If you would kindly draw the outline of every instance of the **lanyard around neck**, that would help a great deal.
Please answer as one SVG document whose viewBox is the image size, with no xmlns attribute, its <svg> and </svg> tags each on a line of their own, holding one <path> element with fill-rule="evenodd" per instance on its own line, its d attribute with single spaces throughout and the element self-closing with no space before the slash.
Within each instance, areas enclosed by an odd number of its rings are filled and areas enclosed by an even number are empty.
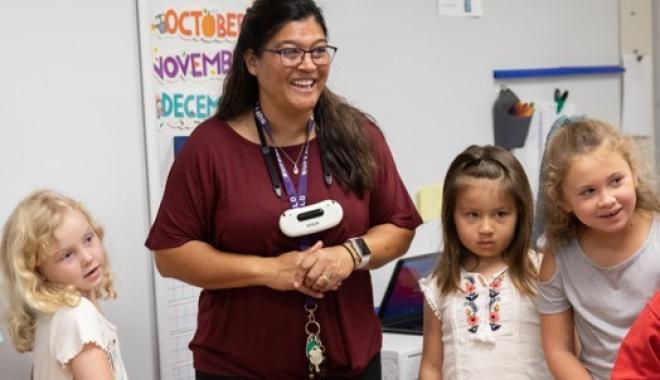
<svg viewBox="0 0 660 380">
<path fill-rule="evenodd" d="M 290 178 L 276 149 L 272 149 L 267 143 L 265 138 L 264 131 L 272 137 L 272 129 L 261 109 L 258 102 L 254 108 L 254 118 L 260 141 L 262 155 L 268 171 L 273 190 L 278 198 L 282 196 L 282 186 L 276 171 L 275 165 L 272 158 L 272 151 L 274 150 L 286 189 L 289 198 L 295 197 L 298 204 L 300 189 L 296 191 Z M 330 186 L 333 180 L 324 153 L 324 145 L 317 123 L 317 138 L 319 146 L 321 160 L 326 186 Z M 305 175 L 304 184 L 306 193 L 308 158 L 308 144 L 306 145 L 303 160 L 303 171 Z M 307 127 L 308 137 L 315 124 L 313 120 L 309 120 Z M 302 175 L 300 178 L 299 189 L 303 181 Z M 299 207 L 304 206 L 304 204 L 297 206 Z M 289 191 L 293 188 L 293 192 Z"/>
<path fill-rule="evenodd" d="M 306 202 L 309 150 L 309 136 L 314 126 L 314 122 L 312 118 L 307 125 L 307 136 L 304 148 L 303 158 L 298 189 L 296 190 L 279 154 L 278 150 L 274 148 L 275 154 L 289 200 L 292 208 L 304 207 Z M 311 296 L 306 296 L 304 308 L 308 315 L 308 319 L 305 325 L 305 331 L 307 335 L 307 339 L 305 351 L 311 366 L 316 366 L 318 372 L 318 365 L 322 363 L 324 358 L 322 353 L 324 349 L 320 337 L 320 324 L 315 318 L 315 313 L 318 307 L 317 303 Z M 281 197 L 281 185 L 277 176 L 272 158 L 271 148 L 266 143 L 264 132 L 268 133 L 272 140 L 272 130 L 258 103 L 254 106 L 254 117 L 261 145 L 261 151 L 265 161 L 274 191 L 278 197 Z M 328 187 L 332 182 L 332 177 L 328 169 L 323 152 L 323 144 L 318 133 L 319 147 L 325 182 Z M 301 252 L 310 246 L 309 236 L 304 236 L 299 242 Z M 310 378 L 314 378 L 314 373 L 310 368 Z M 310 354 L 315 349 L 315 355 Z M 319 349 L 321 353 L 319 358 Z"/>
<path fill-rule="evenodd" d="M 285 166 L 279 151 L 275 148 L 275 154 L 287 195 L 292 208 L 304 207 L 306 203 L 309 154 L 309 148 L 308 139 L 314 124 L 311 118 L 307 124 L 305 145 L 303 148 L 304 151 L 302 159 L 302 171 L 299 178 L 298 190 L 296 189 L 290 176 Z M 255 120 L 260 131 L 260 140 L 263 135 L 263 132 L 267 133 L 272 141 L 272 128 L 264 116 L 258 103 L 254 108 Z"/>
</svg>

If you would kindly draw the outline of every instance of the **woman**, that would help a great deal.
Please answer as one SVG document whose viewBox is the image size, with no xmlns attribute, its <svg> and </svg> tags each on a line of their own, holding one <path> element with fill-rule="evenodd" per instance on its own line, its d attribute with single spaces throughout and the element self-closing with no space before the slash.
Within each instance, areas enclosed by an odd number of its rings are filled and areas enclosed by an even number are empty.
<svg viewBox="0 0 660 380">
<path fill-rule="evenodd" d="M 264 379 L 339 378 L 380 379 L 381 328 L 373 307 L 369 269 L 377 268 L 405 253 L 421 221 L 401 181 L 383 135 L 366 116 L 324 87 L 335 48 L 328 45 L 326 26 L 320 10 L 312 0 L 256 1 L 246 12 L 217 115 L 197 127 L 178 156 L 170 173 L 160 208 L 146 245 L 155 251 L 156 264 L 161 274 L 204 288 L 200 296 L 197 331 L 191 343 L 197 379 Z M 330 208 L 307 235 L 305 224 L 293 225 L 303 236 L 277 225 L 284 210 L 293 215 L 299 207 L 321 202 Z"/>
</svg>

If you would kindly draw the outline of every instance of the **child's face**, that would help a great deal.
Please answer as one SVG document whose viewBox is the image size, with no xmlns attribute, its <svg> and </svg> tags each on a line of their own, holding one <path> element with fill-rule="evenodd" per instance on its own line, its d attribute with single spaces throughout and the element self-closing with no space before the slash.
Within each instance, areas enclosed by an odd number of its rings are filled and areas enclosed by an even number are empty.
<svg viewBox="0 0 660 380">
<path fill-rule="evenodd" d="M 78 211 L 70 210 L 63 216 L 62 224 L 55 230 L 55 242 L 48 257 L 39 267 L 40 273 L 50 282 L 65 285 L 72 285 L 84 293 L 98 288 L 102 283 L 104 275 L 105 253 L 101 241 L 85 216 Z"/>
<path fill-rule="evenodd" d="M 572 160 L 569 168 L 562 182 L 562 191 L 563 199 L 560 206 L 567 212 L 572 213 L 586 226 L 603 232 L 617 232 L 622 230 L 629 222 L 634 213 L 636 205 L 636 195 L 635 190 L 637 183 L 636 176 L 627 162 L 619 153 L 607 147 L 601 147 L 588 154 L 575 156 Z"/>
<path fill-rule="evenodd" d="M 518 214 L 513 200 L 500 189 L 500 180 L 478 179 L 467 179 L 465 189 L 458 194 L 456 207 L 454 213 L 454 218 L 460 242 L 472 253 L 481 258 L 498 258 L 510 244 L 514 236 Z"/>
</svg>

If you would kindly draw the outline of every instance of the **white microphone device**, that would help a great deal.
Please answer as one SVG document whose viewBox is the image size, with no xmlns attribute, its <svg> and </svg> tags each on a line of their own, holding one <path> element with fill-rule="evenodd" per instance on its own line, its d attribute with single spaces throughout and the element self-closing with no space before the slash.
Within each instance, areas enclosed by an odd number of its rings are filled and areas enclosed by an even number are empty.
<svg viewBox="0 0 660 380">
<path fill-rule="evenodd" d="M 339 224 L 343 217 L 343 210 L 340 204 L 333 200 L 326 200 L 300 208 L 290 209 L 283 212 L 279 219 L 279 227 L 284 234 L 289 237 L 298 237 L 311 234 L 332 228 Z"/>
</svg>

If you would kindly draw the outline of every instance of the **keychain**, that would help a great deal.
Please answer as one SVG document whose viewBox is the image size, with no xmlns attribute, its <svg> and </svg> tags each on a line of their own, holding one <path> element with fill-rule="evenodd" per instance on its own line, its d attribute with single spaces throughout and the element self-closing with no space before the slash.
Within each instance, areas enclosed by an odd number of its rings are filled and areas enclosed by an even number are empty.
<svg viewBox="0 0 660 380">
<path fill-rule="evenodd" d="M 308 313 L 308 320 L 305 325 L 305 331 L 307 335 L 305 354 L 309 361 L 309 378 L 313 379 L 316 375 L 321 373 L 321 365 L 325 359 L 324 354 L 325 349 L 320 339 L 320 324 L 315 320 L 315 316 L 314 314 L 318 307 L 316 303 L 312 303 L 310 304 L 305 304 L 305 309 Z"/>
</svg>

